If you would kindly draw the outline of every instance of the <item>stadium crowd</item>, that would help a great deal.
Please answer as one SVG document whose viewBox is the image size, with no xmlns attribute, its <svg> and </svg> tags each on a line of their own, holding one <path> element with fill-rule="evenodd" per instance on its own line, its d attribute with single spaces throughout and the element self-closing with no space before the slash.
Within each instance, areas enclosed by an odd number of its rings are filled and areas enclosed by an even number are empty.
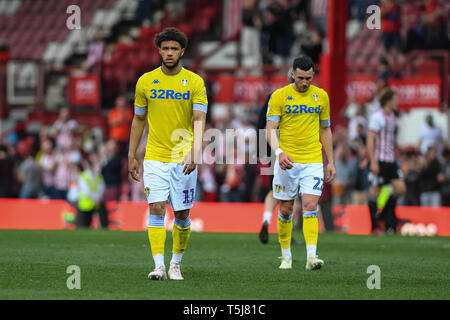
<svg viewBox="0 0 450 320">
<path fill-rule="evenodd" d="M 126 160 L 127 142 L 120 135 L 127 136 L 130 129 L 130 108 L 123 97 L 118 97 L 116 107 L 110 113 L 109 124 L 110 130 L 100 142 L 88 134 L 82 134 L 76 121 L 70 118 L 69 108 L 62 108 L 58 119 L 52 126 L 42 127 L 39 136 L 33 137 L 20 132 L 9 137 L 8 143 L 2 145 L 0 149 L 0 168 L 1 176 L 0 197 L 65 199 L 74 204 L 79 197 L 80 174 L 89 169 L 93 175 L 102 174 L 103 194 L 99 197 L 99 201 L 141 200 L 145 199 L 142 186 L 129 180 L 127 176 Z M 434 124 L 432 116 L 428 116 L 421 131 L 417 146 L 398 151 L 401 167 L 407 187 L 407 193 L 399 203 L 404 205 L 450 206 L 450 146 L 444 140 L 441 129 Z M 367 202 L 368 180 L 368 157 L 365 141 L 367 133 L 367 111 L 370 106 L 362 106 L 350 104 L 345 113 L 349 117 L 348 126 L 339 126 L 335 128 L 334 137 L 336 177 L 329 188 L 331 192 L 332 206 L 351 204 L 363 204 Z M 246 202 L 262 202 L 267 191 L 271 188 L 268 176 L 260 175 L 262 164 L 246 164 L 203 164 L 199 166 L 197 201 Z M 207 129 L 213 127 L 223 131 L 227 128 L 243 129 L 255 128 L 260 107 L 256 106 L 240 116 L 229 113 L 218 121 L 212 121 L 207 125 Z M 145 134 L 139 151 L 143 160 L 145 140 Z M 322 197 L 329 197 L 326 191 Z"/>
<path fill-rule="evenodd" d="M 126 157 L 132 113 L 132 102 L 123 96 L 115 97 L 115 107 L 108 112 L 109 131 L 94 135 L 81 129 L 76 120 L 71 118 L 70 109 L 66 107 L 61 108 L 58 120 L 51 126 L 43 126 L 38 136 L 28 136 L 24 130 L 12 134 L 0 148 L 0 197 L 64 199 L 76 206 L 85 188 L 94 195 L 96 206 L 104 206 L 108 201 L 145 200 L 143 184 L 134 182 L 128 178 Z M 315 63 L 319 62 L 326 25 L 325 15 L 327 0 L 306 1 L 296 0 L 246 0 L 242 12 L 241 48 L 244 59 L 242 63 L 245 68 L 266 64 L 285 65 L 290 62 L 291 55 L 300 52 L 310 55 Z M 445 12 L 436 0 L 398 1 L 349 1 L 349 16 L 363 23 L 366 18 L 365 8 L 370 4 L 379 3 L 382 7 L 383 42 L 385 54 L 379 63 L 380 88 L 386 86 L 389 77 L 401 76 L 404 54 L 414 49 L 441 49 L 447 46 Z M 406 195 L 399 202 L 404 205 L 450 206 L 450 146 L 432 120 L 427 117 L 416 147 L 398 151 L 401 167 L 407 187 Z M 368 117 L 378 106 L 376 96 L 364 105 L 358 105 L 352 101 L 345 112 L 349 126 L 334 128 L 334 139 L 336 170 L 336 178 L 331 185 L 326 185 L 322 197 L 323 201 L 330 201 L 332 206 L 367 203 L 368 180 L 367 175 L 369 170 L 367 149 L 365 145 Z M 264 165 L 238 164 L 201 164 L 199 170 L 197 201 L 245 202 L 263 202 L 265 196 L 270 189 L 269 177 L 259 174 Z M 164 6 L 162 1 L 140 0 L 138 10 L 138 24 L 144 26 L 166 17 L 174 19 L 181 13 L 172 8 L 184 9 L 186 1 L 169 1 Z M 224 132 L 226 128 L 242 129 L 257 128 L 258 117 L 262 106 L 256 103 L 239 114 L 229 112 L 219 120 L 208 117 L 207 128 L 215 128 Z M 97 37 L 92 42 L 84 67 L 91 70 L 100 60 L 99 55 L 109 54 L 101 39 Z M 308 36 L 297 38 L 295 30 L 295 21 L 306 21 Z M 145 131 L 139 151 L 142 161 L 145 150 Z M 86 183 L 86 175 L 97 185 Z M 292 50 L 298 43 L 300 39 L 298 51 Z M 211 103 L 210 112 L 215 107 Z"/>
</svg>

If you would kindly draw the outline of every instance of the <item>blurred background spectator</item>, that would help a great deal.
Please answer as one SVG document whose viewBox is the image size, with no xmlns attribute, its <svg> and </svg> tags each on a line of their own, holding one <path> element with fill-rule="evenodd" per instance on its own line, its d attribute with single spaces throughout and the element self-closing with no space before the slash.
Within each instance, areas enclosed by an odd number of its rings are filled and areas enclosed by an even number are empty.
<svg viewBox="0 0 450 320">
<path fill-rule="evenodd" d="M 441 128 L 435 125 L 434 120 L 432 115 L 426 115 L 426 121 L 420 129 L 419 138 L 419 148 L 422 155 L 426 155 L 428 151 L 430 146 L 434 147 L 436 150 L 438 158 L 441 158 L 442 151 L 444 138 L 443 133 Z"/>
<path fill-rule="evenodd" d="M 10 155 L 8 149 L 5 145 L 0 145 L 0 177 L 1 175 L 0 184 L 0 198 L 8 198 L 14 196 L 14 191 L 13 187 L 15 184 L 15 164 L 14 160 Z"/>
<path fill-rule="evenodd" d="M 108 116 L 109 132 L 109 136 L 117 142 L 119 146 L 119 153 L 124 157 L 126 157 L 128 153 L 128 143 L 131 126 L 131 124 L 133 117 L 133 110 L 128 105 L 125 96 L 117 96 L 114 108 L 110 111 Z"/>
<path fill-rule="evenodd" d="M 423 162 L 421 171 L 419 172 L 418 181 L 421 190 L 420 197 L 420 204 L 423 206 L 437 207 L 441 206 L 440 182 L 444 181 L 442 178 L 441 165 L 437 157 L 437 151 L 435 146 L 429 146 Z"/>
</svg>

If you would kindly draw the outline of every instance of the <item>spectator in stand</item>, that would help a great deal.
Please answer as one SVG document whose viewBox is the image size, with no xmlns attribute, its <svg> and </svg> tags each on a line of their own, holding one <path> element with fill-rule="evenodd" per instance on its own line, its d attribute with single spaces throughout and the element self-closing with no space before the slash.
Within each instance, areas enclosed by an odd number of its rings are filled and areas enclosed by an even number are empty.
<svg viewBox="0 0 450 320">
<path fill-rule="evenodd" d="M 275 57 L 274 63 L 281 65 L 285 64 L 290 55 L 292 46 L 294 41 L 293 23 L 295 18 L 294 13 L 296 13 L 292 9 L 289 0 L 280 0 L 278 9 L 276 13 L 275 28 L 276 35 L 275 50 Z"/>
<path fill-rule="evenodd" d="M 441 164 L 437 158 L 436 148 L 433 146 L 429 146 L 423 163 L 422 164 L 422 168 L 419 174 L 418 180 L 420 183 L 420 205 L 423 206 L 437 207 L 441 206 L 440 184 L 439 180 L 443 181 L 442 180 Z"/>
<path fill-rule="evenodd" d="M 8 152 L 8 148 L 4 145 L 0 145 L 0 198 L 9 198 L 14 196 L 13 187 L 15 184 L 15 164 L 13 159 Z"/>
<path fill-rule="evenodd" d="M 311 4 L 311 15 L 313 24 L 315 28 L 320 30 L 321 34 L 326 34 L 327 28 L 327 14 L 328 0 L 315 0 L 310 2 Z"/>
<path fill-rule="evenodd" d="M 423 0 L 415 0 L 409 5 L 405 6 L 405 11 L 403 15 L 404 19 L 403 23 L 406 25 L 406 33 L 405 46 L 404 51 L 408 52 L 412 50 L 419 50 L 424 48 L 425 36 L 425 31 L 423 25 L 423 17 L 422 13 L 423 9 Z"/>
<path fill-rule="evenodd" d="M 313 29 L 309 32 L 310 38 L 310 40 L 306 43 L 301 45 L 301 48 L 303 52 L 313 60 L 314 64 L 319 64 L 320 53 L 321 54 L 323 50 L 323 44 L 322 44 L 324 36 L 320 30 L 321 29 Z"/>
<path fill-rule="evenodd" d="M 133 113 L 132 109 L 128 107 L 126 99 L 124 96 L 121 95 L 116 98 L 115 107 L 110 111 L 108 116 L 109 130 L 109 136 L 118 142 L 119 146 L 119 152 L 122 157 L 126 157 L 128 150 L 128 144 L 131 126 L 131 124 L 133 117 Z"/>
<path fill-rule="evenodd" d="M 225 178 L 223 183 L 220 188 L 221 193 L 221 197 L 220 201 L 225 202 L 241 202 L 242 200 L 243 187 L 244 169 L 244 164 L 237 164 L 242 162 L 235 159 L 232 164 L 225 164 Z M 234 153 L 237 156 L 237 149 L 235 146 Z"/>
<path fill-rule="evenodd" d="M 441 179 L 440 181 L 442 185 L 441 192 L 442 205 L 445 206 L 450 206 L 450 151 L 449 147 L 448 147 L 444 149 L 443 154 L 444 164 L 443 162 Z"/>
<path fill-rule="evenodd" d="M 101 31 L 97 28 L 94 32 L 93 36 L 88 48 L 88 54 L 87 58 L 82 67 L 86 72 L 93 73 L 99 73 L 101 69 L 101 63 L 103 59 L 103 55 L 105 50 L 105 45 Z"/>
<path fill-rule="evenodd" d="M 38 198 L 39 193 L 40 189 L 40 184 L 41 180 L 39 168 L 32 154 L 29 152 L 24 160 L 19 167 L 18 173 L 19 181 L 22 183 L 19 195 L 20 199 L 33 199 Z"/>
<path fill-rule="evenodd" d="M 242 65 L 249 68 L 254 67 L 261 65 L 261 57 L 260 53 L 261 49 L 260 38 L 261 21 L 260 21 L 258 13 L 258 0 L 245 0 L 244 5 L 242 11 L 242 24 L 240 42 L 242 58 Z"/>
<path fill-rule="evenodd" d="M 136 13 L 137 19 L 138 24 L 141 25 L 143 21 L 147 19 L 147 20 L 152 21 L 152 13 L 153 1 L 151 0 L 139 0 L 137 9 Z"/>
<path fill-rule="evenodd" d="M 382 38 L 385 50 L 388 52 L 393 48 L 400 50 L 402 45 L 400 32 L 401 28 L 401 8 L 396 2 L 396 0 L 383 0 L 381 6 L 381 22 L 383 34 L 382 33 Z"/>
<path fill-rule="evenodd" d="M 433 117 L 431 114 L 426 116 L 426 122 L 422 126 L 419 133 L 419 147 L 420 151 L 424 156 L 427 152 L 429 147 L 431 146 L 435 147 L 437 152 L 438 158 L 440 158 L 442 151 L 443 141 L 444 143 L 443 133 L 441 128 L 435 125 Z"/>
<path fill-rule="evenodd" d="M 365 138 L 367 134 L 367 128 L 368 122 L 365 116 L 364 117 L 365 112 L 364 107 L 359 105 L 358 106 L 355 113 L 350 119 L 348 126 L 348 134 L 350 141 L 361 140 L 365 143 Z"/>
<path fill-rule="evenodd" d="M 276 21 L 276 16 L 279 8 L 278 3 L 274 0 L 267 0 L 262 3 L 261 16 L 261 40 L 262 62 L 264 64 L 272 64 L 273 60 L 273 56 L 275 52 L 276 48 L 276 44 L 277 32 L 275 23 Z"/>
<path fill-rule="evenodd" d="M 61 149 L 67 148 L 74 136 L 74 133 L 78 125 L 76 120 L 70 118 L 70 109 L 67 107 L 62 107 L 59 112 L 59 115 L 57 119 L 54 123 L 49 129 L 49 135 L 55 138 L 56 142 L 56 148 Z"/>
<path fill-rule="evenodd" d="M 54 153 L 52 141 L 49 139 L 47 139 L 42 142 L 42 154 L 39 161 L 39 166 L 41 171 L 42 179 L 42 187 L 45 198 L 51 199 L 55 198 L 55 191 L 56 193 L 55 184 L 55 180 L 56 158 L 55 153 Z"/>
<path fill-rule="evenodd" d="M 91 154 L 87 160 L 83 163 L 84 171 L 80 174 L 78 182 L 79 193 L 78 208 L 76 219 L 76 223 L 77 227 L 81 227 L 90 228 L 92 217 L 95 212 L 99 213 L 101 226 L 105 229 L 108 225 L 108 217 L 104 215 L 105 211 L 100 209 L 105 189 L 104 179 L 96 167 L 98 166 L 96 156 L 96 154 Z"/>
<path fill-rule="evenodd" d="M 103 165 L 101 171 L 105 184 L 104 202 L 115 201 L 120 201 L 120 189 L 122 181 L 122 159 L 119 152 L 116 140 L 111 139 L 106 142 L 104 149 L 101 150 L 101 154 L 102 160 Z"/>
<path fill-rule="evenodd" d="M 337 205 L 341 204 L 345 205 L 350 203 L 351 191 L 352 186 L 353 188 L 355 173 L 355 167 L 356 163 L 355 158 L 349 158 L 350 151 L 348 147 L 342 143 L 341 143 L 336 146 L 335 160 L 336 174 L 335 178 L 331 184 L 331 188 L 333 197 L 332 203 L 333 207 Z"/>
<path fill-rule="evenodd" d="M 426 49 L 443 49 L 447 48 L 448 38 L 446 35 L 446 26 L 444 14 L 441 3 L 437 0 L 426 0 L 425 3 L 424 26 L 425 32 L 425 45 Z"/>
<path fill-rule="evenodd" d="M 369 184 L 368 180 L 369 168 L 369 158 L 368 154 L 367 149 L 364 144 L 357 143 L 355 147 L 358 153 L 357 162 L 356 174 L 354 180 L 354 187 L 352 195 L 352 203 L 357 204 L 366 205 L 368 202 L 368 194 Z"/>
<path fill-rule="evenodd" d="M 387 82 L 392 75 L 392 71 L 389 63 L 385 56 L 381 56 L 379 62 L 379 73 L 378 71 L 379 79 L 382 80 L 383 82 Z"/>
<path fill-rule="evenodd" d="M 406 160 L 402 165 L 401 169 L 404 174 L 404 179 L 406 187 L 406 192 L 403 199 L 403 205 L 408 206 L 420 206 L 420 196 L 419 175 L 421 170 L 420 161 L 420 154 L 414 151 L 407 151 L 405 155 L 406 156 Z"/>
<path fill-rule="evenodd" d="M 203 163 L 199 166 L 198 179 L 201 186 L 201 191 L 202 195 L 201 197 L 201 201 L 210 202 L 217 202 L 217 193 L 218 185 L 216 179 L 215 170 L 214 155 L 213 153 L 209 153 L 206 149 L 208 142 L 204 140 L 203 145 Z"/>
<path fill-rule="evenodd" d="M 73 165 L 81 164 L 81 153 L 79 150 L 79 146 L 80 140 L 74 139 L 69 141 L 69 143 L 66 147 L 57 149 L 56 156 L 56 162 L 57 164 L 55 174 L 55 199 L 60 199 L 67 200 L 67 194 L 71 182 Z"/>
</svg>

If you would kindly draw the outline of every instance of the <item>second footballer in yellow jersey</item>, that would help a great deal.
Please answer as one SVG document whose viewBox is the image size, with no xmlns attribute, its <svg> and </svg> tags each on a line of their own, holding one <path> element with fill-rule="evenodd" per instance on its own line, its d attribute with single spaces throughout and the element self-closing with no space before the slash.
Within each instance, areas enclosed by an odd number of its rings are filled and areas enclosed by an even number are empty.
<svg viewBox="0 0 450 320">
<path fill-rule="evenodd" d="M 316 256 L 318 233 L 317 205 L 321 195 L 324 181 L 324 172 L 322 154 L 322 145 L 325 151 L 328 161 L 326 172 L 325 182 L 330 182 L 334 179 L 335 173 L 333 154 L 332 135 L 330 125 L 330 105 L 327 93 L 323 90 L 311 84 L 314 73 L 314 65 L 311 59 L 305 55 L 294 60 L 292 68 L 292 76 L 294 83 L 277 90 L 272 94 L 269 104 L 267 115 L 267 139 L 277 158 L 274 169 L 273 190 L 274 197 L 280 201 L 280 209 L 278 221 L 278 234 L 282 253 L 280 269 L 290 269 L 292 265 L 291 243 L 293 208 L 294 200 L 299 193 L 302 198 L 303 224 L 303 232 L 306 244 L 307 257 L 306 270 L 320 269 L 324 262 Z M 276 134 L 277 127 L 279 131 L 279 139 Z"/>
<path fill-rule="evenodd" d="M 149 131 L 143 167 L 143 177 L 146 197 L 149 204 L 149 212 L 148 235 L 155 268 L 147 277 L 153 280 L 167 280 L 164 258 L 164 249 L 166 237 L 165 223 L 166 201 L 173 207 L 175 218 L 172 232 L 173 242 L 172 256 L 168 273 L 170 280 L 184 280 L 179 267 L 190 236 L 190 223 L 189 212 L 193 205 L 197 176 L 196 159 L 200 153 L 207 109 L 207 99 L 203 79 L 196 74 L 181 67 L 180 60 L 187 45 L 187 37 L 176 28 L 168 28 L 156 35 L 155 42 L 162 59 L 162 66 L 141 76 L 137 82 L 135 94 L 135 113 L 131 129 L 128 159 L 130 175 L 138 182 L 138 162 L 135 155 L 147 118 L 149 126 Z"/>
</svg>

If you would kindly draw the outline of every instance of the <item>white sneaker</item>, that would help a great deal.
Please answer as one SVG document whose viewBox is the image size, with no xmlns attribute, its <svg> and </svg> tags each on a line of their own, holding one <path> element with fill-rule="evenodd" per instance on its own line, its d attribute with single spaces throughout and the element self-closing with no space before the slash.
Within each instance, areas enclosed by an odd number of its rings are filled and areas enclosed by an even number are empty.
<svg viewBox="0 0 450 320">
<path fill-rule="evenodd" d="M 166 266 L 162 265 L 158 267 L 157 267 L 151 272 L 149 273 L 148 278 L 151 280 L 167 280 L 167 277 L 165 267 Z"/>
<path fill-rule="evenodd" d="M 281 269 L 291 269 L 292 267 L 292 256 L 284 255 L 278 258 L 282 259 L 280 260 L 282 261 L 280 266 L 278 267 Z"/>
<path fill-rule="evenodd" d="M 321 268 L 324 263 L 324 261 L 320 259 L 318 259 L 318 256 L 314 256 L 316 257 L 308 258 L 307 261 L 306 266 L 306 270 L 317 270 Z"/>
<path fill-rule="evenodd" d="M 171 263 L 168 271 L 169 279 L 174 280 L 184 280 L 180 270 L 180 263 Z"/>
</svg>

